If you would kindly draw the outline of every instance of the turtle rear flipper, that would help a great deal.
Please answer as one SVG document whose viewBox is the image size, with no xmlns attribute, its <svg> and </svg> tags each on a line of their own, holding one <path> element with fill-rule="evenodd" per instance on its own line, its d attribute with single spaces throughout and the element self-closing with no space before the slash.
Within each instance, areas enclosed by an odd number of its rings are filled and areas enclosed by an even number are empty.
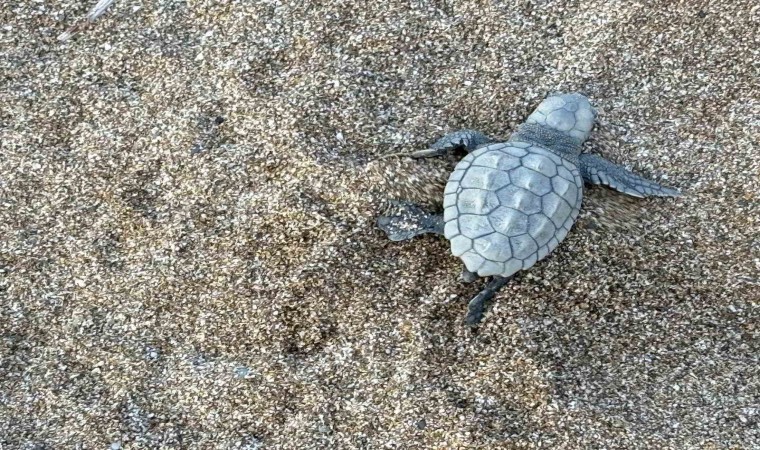
<svg viewBox="0 0 760 450">
<path fill-rule="evenodd" d="M 428 213 L 418 206 L 412 203 L 395 201 L 391 202 L 392 210 L 396 210 L 396 214 L 388 214 L 381 216 L 377 219 L 377 226 L 387 234 L 392 241 L 401 241 L 411 239 L 417 235 L 429 233 L 439 234 L 443 234 L 444 223 L 442 215 Z"/>
<path fill-rule="evenodd" d="M 487 303 L 492 299 L 497 292 L 513 278 L 513 276 L 506 277 L 494 276 L 481 292 L 472 299 L 470 301 L 468 305 L 468 312 L 464 321 L 467 325 L 474 326 L 478 325 L 481 321 L 485 312 Z"/>
<path fill-rule="evenodd" d="M 579 157 L 579 164 L 581 173 L 584 180 L 589 183 L 597 185 L 605 185 L 625 194 L 640 198 L 653 196 L 666 197 L 676 197 L 682 195 L 678 190 L 662 186 L 655 182 L 646 179 L 628 170 L 623 167 L 594 154 L 581 154 Z"/>
</svg>

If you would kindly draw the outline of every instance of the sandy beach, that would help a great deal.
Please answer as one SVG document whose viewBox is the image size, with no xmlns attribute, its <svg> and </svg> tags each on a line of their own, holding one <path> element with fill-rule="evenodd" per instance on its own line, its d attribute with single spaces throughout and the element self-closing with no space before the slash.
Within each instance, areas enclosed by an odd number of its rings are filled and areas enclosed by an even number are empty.
<svg viewBox="0 0 760 450">
<path fill-rule="evenodd" d="M 116 2 L 100 17 L 63 41 L 57 38 L 84 17 L 95 2 L 42 1 L 4 3 L 0 11 L 0 449 L 693 449 L 759 449 L 760 440 L 760 7 L 754 1 L 396 1 Z M 455 157 L 419 160 L 383 155 L 422 149 L 447 132 L 470 127 L 506 139 L 549 92 L 584 92 L 600 113 L 586 149 L 685 193 L 678 199 L 631 199 L 603 187 L 588 187 L 579 220 L 558 250 L 503 288 L 478 329 L 462 326 L 467 301 L 483 286 L 460 281 L 461 261 L 450 254 L 448 241 L 432 235 L 394 244 L 374 224 L 391 199 L 409 199 L 436 209 Z"/>
</svg>

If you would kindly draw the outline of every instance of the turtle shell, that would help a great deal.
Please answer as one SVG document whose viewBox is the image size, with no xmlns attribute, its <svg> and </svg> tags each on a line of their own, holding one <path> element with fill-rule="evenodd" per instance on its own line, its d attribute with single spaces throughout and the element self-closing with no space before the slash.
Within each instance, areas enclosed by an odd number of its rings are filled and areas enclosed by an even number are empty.
<svg viewBox="0 0 760 450">
<path fill-rule="evenodd" d="M 468 270 L 482 276 L 500 275 L 506 277 L 531 266 L 549 254 L 564 239 L 577 218 L 582 200 L 583 181 L 576 164 L 540 146 L 522 142 L 507 142 L 488 145 L 473 151 L 460 161 L 450 176 L 445 189 L 444 202 L 445 237 L 450 240 L 452 253 L 462 259 Z"/>
</svg>

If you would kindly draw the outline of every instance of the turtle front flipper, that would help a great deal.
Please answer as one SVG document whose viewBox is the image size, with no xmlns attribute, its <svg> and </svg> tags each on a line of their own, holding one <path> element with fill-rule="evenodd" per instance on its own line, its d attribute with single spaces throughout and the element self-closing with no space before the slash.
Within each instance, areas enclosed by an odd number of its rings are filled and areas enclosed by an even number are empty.
<svg viewBox="0 0 760 450">
<path fill-rule="evenodd" d="M 394 214 L 388 214 L 381 216 L 377 219 L 377 226 L 387 234 L 392 241 L 401 241 L 410 239 L 418 235 L 428 233 L 443 234 L 444 222 L 442 215 L 429 213 L 413 203 L 407 202 L 391 201 L 391 209 L 397 212 Z"/>
<path fill-rule="evenodd" d="M 443 153 L 457 149 L 463 149 L 470 152 L 486 144 L 493 142 L 493 139 L 481 132 L 475 130 L 463 129 L 446 135 L 439 139 L 431 146 L 430 151 L 438 151 Z"/>
<path fill-rule="evenodd" d="M 618 191 L 625 194 L 640 198 L 653 196 L 666 197 L 674 197 L 682 195 L 678 190 L 662 186 L 652 181 L 646 179 L 632 172 L 597 155 L 591 154 L 581 154 L 579 157 L 579 165 L 581 174 L 585 182 L 597 185 L 605 185 Z"/>
<path fill-rule="evenodd" d="M 493 142 L 493 139 L 482 133 L 475 130 L 463 129 L 446 135 L 438 140 L 427 149 L 417 151 L 409 153 L 395 153 L 384 155 L 380 159 L 399 156 L 404 156 L 416 159 L 443 156 L 452 151 L 459 150 L 464 150 L 469 153 L 483 146 Z"/>
</svg>

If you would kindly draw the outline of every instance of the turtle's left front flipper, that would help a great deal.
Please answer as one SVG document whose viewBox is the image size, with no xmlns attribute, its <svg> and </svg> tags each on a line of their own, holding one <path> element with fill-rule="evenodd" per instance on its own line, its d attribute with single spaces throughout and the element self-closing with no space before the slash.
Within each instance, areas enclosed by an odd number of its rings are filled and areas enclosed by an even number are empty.
<svg viewBox="0 0 760 450">
<path fill-rule="evenodd" d="M 581 154 L 579 157 L 579 164 L 581 173 L 584 180 L 588 183 L 599 185 L 606 185 L 620 192 L 636 197 L 648 197 L 652 196 L 669 197 L 674 197 L 682 195 L 678 190 L 662 186 L 652 181 L 646 179 L 620 166 L 597 155 L 591 154 Z"/>
</svg>

